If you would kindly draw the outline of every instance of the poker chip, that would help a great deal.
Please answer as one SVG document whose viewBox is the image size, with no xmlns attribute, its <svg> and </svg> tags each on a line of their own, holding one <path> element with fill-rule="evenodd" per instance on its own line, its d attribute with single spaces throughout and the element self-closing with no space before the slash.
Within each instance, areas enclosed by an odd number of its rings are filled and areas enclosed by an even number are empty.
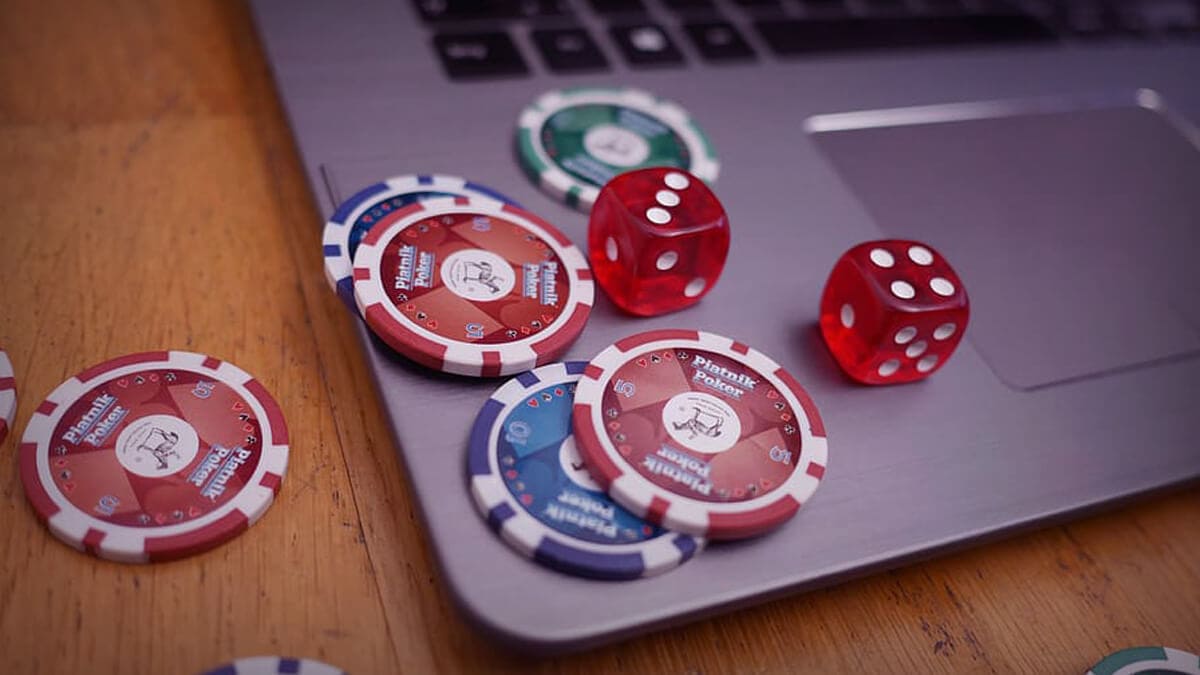
<svg viewBox="0 0 1200 675">
<path fill-rule="evenodd" d="M 1087 675 L 1148 675 L 1152 673 L 1158 675 L 1200 675 L 1200 655 L 1166 647 L 1146 646 L 1125 649 L 1107 656 L 1089 670 Z"/>
<path fill-rule="evenodd" d="M 354 294 L 359 311 L 375 334 L 399 353 L 429 368 L 462 375 L 492 377 L 518 373 L 554 360 L 579 336 L 595 299 L 593 279 L 583 254 L 551 224 L 520 208 L 490 200 L 449 198 L 420 201 L 385 216 L 363 239 L 354 259 Z"/>
<path fill-rule="evenodd" d="M 12 365 L 5 351 L 0 348 L 0 444 L 6 439 L 8 432 L 12 427 L 16 409 L 16 393 L 14 375 Z"/>
<path fill-rule="evenodd" d="M 462 197 L 487 198 L 516 205 L 511 199 L 492 189 L 459 177 L 440 175 L 404 175 L 390 178 L 362 189 L 341 203 L 325 226 L 323 240 L 326 276 L 332 288 L 350 307 L 354 306 L 352 280 L 353 257 L 362 238 L 378 221 L 390 213 L 419 200 L 441 197 Z"/>
<path fill-rule="evenodd" d="M 626 88 L 581 88 L 548 91 L 523 110 L 518 121 L 516 144 L 522 168 L 547 193 L 585 212 L 591 209 L 601 187 L 617 174 L 636 169 L 657 166 L 683 168 L 707 182 L 715 181 L 719 172 L 719 164 L 708 138 L 681 106 L 641 90 Z"/>
<path fill-rule="evenodd" d="M 774 361 L 744 344 L 714 334 L 682 330 L 658 330 L 631 336 L 605 349 L 589 363 L 577 387 L 573 415 L 578 450 L 593 475 L 615 501 L 648 520 L 677 531 L 713 539 L 736 539 L 764 533 L 790 519 L 815 491 L 824 474 L 827 461 L 826 435 L 818 410 L 800 384 Z"/>
<path fill-rule="evenodd" d="M 263 656 L 240 659 L 233 662 L 205 672 L 200 675 L 280 675 L 284 674 L 307 675 L 346 675 L 341 669 L 315 660 L 288 658 L 272 656 Z"/>
<path fill-rule="evenodd" d="M 260 518 L 272 502 L 288 465 L 288 435 L 282 412 L 262 385 L 239 368 L 211 357 L 193 353 L 160 351 L 127 355 L 92 367 L 60 385 L 38 406 L 26 428 L 19 450 L 20 473 L 28 501 L 56 537 L 77 549 L 104 558 L 125 562 L 146 562 L 180 558 L 207 550 L 236 536 Z"/>
<path fill-rule="evenodd" d="M 581 361 L 547 365 L 521 374 L 500 387 L 485 403 L 470 434 L 468 458 L 471 491 L 477 506 L 494 531 L 520 553 L 557 570 L 580 576 L 603 579 L 630 579 L 660 574 L 688 560 L 702 547 L 703 541 L 649 524 L 612 501 L 594 481 L 578 455 L 571 429 L 571 413 L 576 383 L 587 364 Z"/>
</svg>

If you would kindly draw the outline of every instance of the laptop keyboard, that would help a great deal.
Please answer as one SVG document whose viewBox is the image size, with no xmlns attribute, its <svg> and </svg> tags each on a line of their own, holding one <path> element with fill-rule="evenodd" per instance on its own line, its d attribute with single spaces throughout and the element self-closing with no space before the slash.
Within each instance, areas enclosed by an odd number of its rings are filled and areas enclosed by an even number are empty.
<svg viewBox="0 0 1200 675">
<path fill-rule="evenodd" d="M 904 16 L 871 18 L 759 21 L 754 24 L 772 50 L 781 55 L 801 55 L 809 53 L 914 47 L 928 47 L 1030 42 L 1056 40 L 1056 34 L 1032 16 L 997 14 L 993 15 L 930 16 Z"/>
<path fill-rule="evenodd" d="M 615 56 L 629 68 L 680 68 L 693 62 L 710 64 L 754 62 L 761 57 L 789 59 L 832 53 L 848 53 L 887 49 L 920 49 L 1114 39 L 1139 40 L 1195 39 L 1200 33 L 1200 0 L 410 0 L 433 34 L 431 42 L 450 79 L 469 80 L 527 75 L 532 70 L 526 58 L 536 55 L 544 69 L 557 74 L 613 69 Z M 605 27 L 592 31 L 579 19 L 589 14 Z"/>
</svg>

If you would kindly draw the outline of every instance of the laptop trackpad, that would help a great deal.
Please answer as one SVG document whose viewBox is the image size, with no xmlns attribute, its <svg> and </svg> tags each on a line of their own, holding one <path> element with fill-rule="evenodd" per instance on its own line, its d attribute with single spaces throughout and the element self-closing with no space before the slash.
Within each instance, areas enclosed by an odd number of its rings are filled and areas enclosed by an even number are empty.
<svg viewBox="0 0 1200 675">
<path fill-rule="evenodd" d="M 1153 92 L 1140 92 L 1136 103 L 1055 108 L 1016 103 L 973 104 L 819 116 L 808 121 L 816 142 L 887 235 L 927 241 L 945 254 L 966 284 L 972 303 L 971 327 L 967 336 L 998 376 L 1012 387 L 1031 389 L 1200 353 L 1200 157 L 1193 129 L 1159 108 Z"/>
</svg>

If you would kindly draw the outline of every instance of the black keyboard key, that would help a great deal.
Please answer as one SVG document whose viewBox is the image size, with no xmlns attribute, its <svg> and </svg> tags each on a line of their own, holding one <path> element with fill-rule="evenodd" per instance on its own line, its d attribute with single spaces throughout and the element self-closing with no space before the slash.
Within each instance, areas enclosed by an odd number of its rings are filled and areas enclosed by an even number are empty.
<svg viewBox="0 0 1200 675">
<path fill-rule="evenodd" d="M 683 28 L 702 57 L 708 61 L 728 61 L 753 59 L 755 55 L 751 47 L 731 23 L 722 21 L 713 21 L 709 22 L 699 22 L 685 23 Z"/>
<path fill-rule="evenodd" d="M 568 13 L 567 0 L 415 0 L 416 6 L 424 19 L 433 22 L 445 21 L 486 20 L 544 17 L 562 15 Z"/>
<path fill-rule="evenodd" d="M 1075 36 L 1082 38 L 1096 38 L 1111 37 L 1126 32 L 1125 27 L 1116 11 L 1106 3 L 1081 1 L 1075 1 L 1062 3 L 1059 12 L 1059 20 L 1063 28 Z"/>
<path fill-rule="evenodd" d="M 964 12 L 966 8 L 962 0 L 924 0 L 923 7 L 927 12 L 934 14 L 956 14 Z"/>
<path fill-rule="evenodd" d="M 662 27 L 651 22 L 627 25 L 615 25 L 610 27 L 610 34 L 628 62 L 635 66 L 657 66 L 674 65 L 683 63 L 683 55 Z"/>
<path fill-rule="evenodd" d="M 784 2 L 781 0 L 733 0 L 733 4 L 741 7 L 744 11 L 756 14 L 781 13 L 784 11 Z"/>
<path fill-rule="evenodd" d="M 923 16 L 829 19 L 757 21 L 755 27 L 773 51 L 785 56 L 813 53 L 911 47 L 936 47 L 1025 42 L 1053 41 L 1056 37 L 1048 28 L 1031 17 L 1020 15 L 963 15 L 959 16 Z"/>
<path fill-rule="evenodd" d="M 547 29 L 533 30 L 531 34 L 534 43 L 551 71 L 562 73 L 605 69 L 608 65 L 608 61 L 588 32 L 580 27 L 567 29 Z"/>
<path fill-rule="evenodd" d="M 661 0 L 664 5 L 671 10 L 683 12 L 694 11 L 698 10 L 702 11 L 714 9 L 714 5 L 713 0 Z"/>
<path fill-rule="evenodd" d="M 433 39 L 436 50 L 449 77 L 453 79 L 467 79 L 523 75 L 528 72 L 527 66 L 511 38 L 505 32 L 482 32 L 474 33 L 436 34 Z"/>
<path fill-rule="evenodd" d="M 974 0 L 965 3 L 969 10 L 979 14 L 1027 14 L 1038 15 L 1038 3 L 1030 3 L 1026 0 Z"/>
<path fill-rule="evenodd" d="M 805 11 L 808 15 L 815 16 L 844 15 L 848 12 L 848 8 L 844 0 L 804 0 L 802 4 Z"/>
<path fill-rule="evenodd" d="M 646 8 L 642 0 L 590 0 L 590 4 L 597 13 L 609 15 L 614 14 L 645 14 Z"/>
<path fill-rule="evenodd" d="M 862 0 L 861 4 L 865 6 L 868 11 L 873 14 L 892 15 L 903 14 L 908 13 L 908 6 L 906 0 Z"/>
<path fill-rule="evenodd" d="M 1190 2 L 1186 0 L 1157 0 L 1142 3 L 1123 9 L 1124 20 L 1129 25 L 1139 25 L 1143 31 L 1165 36 L 1183 36 L 1194 35 L 1200 31 L 1200 2 Z"/>
</svg>

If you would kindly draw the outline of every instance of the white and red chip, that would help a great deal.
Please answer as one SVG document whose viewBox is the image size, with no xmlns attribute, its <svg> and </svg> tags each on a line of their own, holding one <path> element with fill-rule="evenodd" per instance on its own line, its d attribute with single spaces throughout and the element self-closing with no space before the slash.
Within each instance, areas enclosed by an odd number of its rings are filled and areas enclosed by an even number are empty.
<svg viewBox="0 0 1200 675">
<path fill-rule="evenodd" d="M 200 675 L 345 675 L 344 671 L 332 665 L 314 660 L 271 656 L 262 656 L 239 659 L 205 672 Z"/>
<path fill-rule="evenodd" d="M 577 386 L 572 419 L 579 452 L 592 474 L 614 500 L 649 521 L 680 532 L 713 539 L 737 539 L 764 533 L 789 520 L 813 494 L 823 477 L 827 461 L 826 434 L 819 414 L 809 395 L 787 371 L 760 352 L 728 338 L 700 331 L 658 330 L 627 337 L 604 350 L 588 364 Z"/>
<path fill-rule="evenodd" d="M 13 424 L 16 410 L 16 393 L 13 367 L 5 351 L 0 348 L 0 444 L 4 441 Z"/>
<path fill-rule="evenodd" d="M 481 184 L 454 176 L 423 174 L 412 174 L 392 177 L 361 189 L 340 204 L 325 225 L 322 245 L 327 278 L 334 291 L 352 307 L 354 306 L 352 282 L 353 257 L 362 238 L 372 227 L 389 213 L 417 201 L 434 198 L 459 196 L 489 199 L 516 204 L 511 199 Z"/>
<path fill-rule="evenodd" d="M 238 535 L 262 516 L 273 501 L 288 465 L 288 436 L 283 414 L 265 388 L 239 367 L 194 352 L 162 351 L 133 354 L 95 365 L 60 385 L 38 406 L 26 428 L 19 450 L 20 473 L 28 501 L 57 537 L 78 550 L 121 562 L 146 562 L 180 558 L 207 550 Z"/>
<path fill-rule="evenodd" d="M 415 203 L 389 214 L 367 233 L 354 256 L 354 293 L 358 309 L 373 332 L 397 352 L 429 368 L 462 375 L 490 377 L 519 373 L 555 360 L 578 337 L 585 324 L 595 297 L 592 274 L 582 253 L 557 229 L 539 217 L 510 204 L 464 198 L 442 198 Z"/>
</svg>

